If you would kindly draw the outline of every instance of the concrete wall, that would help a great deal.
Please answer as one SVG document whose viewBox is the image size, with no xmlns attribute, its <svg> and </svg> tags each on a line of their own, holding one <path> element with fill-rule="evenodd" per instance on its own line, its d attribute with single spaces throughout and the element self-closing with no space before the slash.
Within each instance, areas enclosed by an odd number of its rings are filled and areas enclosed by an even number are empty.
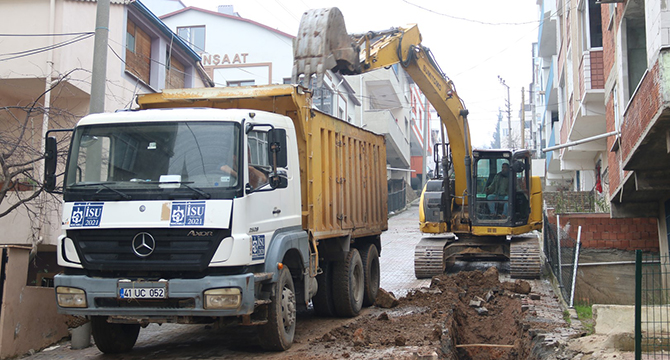
<svg viewBox="0 0 670 360">
<path fill-rule="evenodd" d="M 26 286 L 28 269 L 29 248 L 13 247 L 7 247 L 8 255 L 3 292 L 2 306 L 0 310 L 0 358 L 6 358 L 26 353 L 31 349 L 38 350 L 48 346 L 68 336 L 68 330 L 65 322 L 66 316 L 57 314 L 54 288 Z"/>
<path fill-rule="evenodd" d="M 43 220 L 33 219 L 27 212 L 24 206 L 17 208 L 7 215 L 0 218 L 0 229 L 2 229 L 3 235 L 0 239 L 0 245 L 5 244 L 24 244 L 30 246 L 40 238 L 43 245 L 56 245 L 61 226 L 60 207 L 60 202 L 54 200 L 51 196 L 47 196 L 48 200 L 46 207 L 46 214 Z M 12 204 L 16 204 L 16 198 L 14 194 L 10 194 L 0 206 L 0 212 L 4 211 Z M 39 226 L 42 228 L 40 232 Z"/>
</svg>

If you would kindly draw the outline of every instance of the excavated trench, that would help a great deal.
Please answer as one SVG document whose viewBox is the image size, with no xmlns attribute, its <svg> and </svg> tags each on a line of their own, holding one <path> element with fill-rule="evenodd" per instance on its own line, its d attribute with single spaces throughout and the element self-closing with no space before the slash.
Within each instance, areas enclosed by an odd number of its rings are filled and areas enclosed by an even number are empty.
<svg viewBox="0 0 670 360">
<path fill-rule="evenodd" d="M 522 298 L 530 292 L 530 285 L 526 281 L 500 282 L 497 269 L 493 267 L 484 272 L 477 270 L 441 275 L 433 278 L 430 288 L 412 291 L 398 301 L 398 305 L 390 309 L 379 309 L 366 316 L 362 316 L 346 326 L 335 329 L 311 344 L 310 352 L 326 356 L 372 359 L 385 358 L 385 354 L 393 354 L 392 358 L 405 358 L 401 354 L 406 353 L 410 359 L 417 354 L 427 354 L 442 359 L 528 359 L 537 358 L 533 354 L 534 340 L 529 331 L 530 326 L 524 322 L 529 310 L 522 303 Z"/>
</svg>

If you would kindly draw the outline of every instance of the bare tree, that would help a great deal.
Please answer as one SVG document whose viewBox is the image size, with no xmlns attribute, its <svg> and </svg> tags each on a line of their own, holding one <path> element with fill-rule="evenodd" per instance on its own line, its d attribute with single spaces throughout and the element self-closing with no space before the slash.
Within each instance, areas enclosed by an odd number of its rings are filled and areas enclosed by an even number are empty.
<svg viewBox="0 0 670 360">
<path fill-rule="evenodd" d="M 42 124 L 44 117 L 48 117 L 50 127 L 68 127 L 79 118 L 67 110 L 54 107 L 45 107 L 43 103 L 46 95 L 51 92 L 51 104 L 55 103 L 62 86 L 73 72 L 80 69 L 75 69 L 53 80 L 51 86 L 30 103 L 25 105 L 0 106 L 0 205 L 5 204 L 0 212 L 0 218 L 4 217 L 22 207 L 30 218 L 34 245 L 38 242 L 37 238 L 40 228 L 43 224 L 45 207 L 50 203 L 57 207 L 58 202 L 55 197 L 46 195 L 44 188 L 42 162 L 44 158 L 44 151 L 42 143 Z M 60 163 L 64 163 L 65 153 L 58 153 Z M 69 134 L 60 138 L 61 143 L 69 141 Z M 59 149 L 66 149 L 63 145 Z"/>
</svg>

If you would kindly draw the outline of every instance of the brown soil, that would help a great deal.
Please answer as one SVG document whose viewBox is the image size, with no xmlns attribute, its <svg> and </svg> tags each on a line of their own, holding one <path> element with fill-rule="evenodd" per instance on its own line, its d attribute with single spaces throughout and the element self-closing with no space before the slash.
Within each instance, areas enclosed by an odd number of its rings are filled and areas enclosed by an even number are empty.
<svg viewBox="0 0 670 360">
<path fill-rule="evenodd" d="M 485 272 L 479 271 L 462 272 L 452 275 L 443 275 L 433 278 L 430 288 L 413 291 L 399 300 L 399 305 L 391 309 L 379 309 L 362 316 L 348 324 L 334 329 L 309 343 L 309 349 L 301 354 L 300 358 L 331 356 L 337 358 L 413 358 L 426 353 L 445 359 L 529 359 L 532 339 L 524 328 L 521 297 L 517 292 L 529 292 L 530 288 L 527 282 L 499 283 L 497 269 L 491 268 Z M 481 306 L 471 302 L 481 301 Z"/>
</svg>

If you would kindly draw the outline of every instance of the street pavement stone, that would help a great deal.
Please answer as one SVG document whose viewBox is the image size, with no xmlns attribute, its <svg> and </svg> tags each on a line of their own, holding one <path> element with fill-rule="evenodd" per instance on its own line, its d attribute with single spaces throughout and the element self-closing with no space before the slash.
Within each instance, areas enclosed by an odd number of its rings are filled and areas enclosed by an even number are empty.
<svg viewBox="0 0 670 360">
<path fill-rule="evenodd" d="M 414 272 L 414 248 L 421 238 L 421 234 L 419 230 L 419 206 L 411 205 L 404 211 L 389 218 L 389 229 L 381 235 L 382 249 L 380 260 L 381 275 L 380 276 L 380 287 L 392 293 L 397 297 L 404 296 L 409 289 L 429 287 L 431 279 L 416 279 Z"/>
</svg>

